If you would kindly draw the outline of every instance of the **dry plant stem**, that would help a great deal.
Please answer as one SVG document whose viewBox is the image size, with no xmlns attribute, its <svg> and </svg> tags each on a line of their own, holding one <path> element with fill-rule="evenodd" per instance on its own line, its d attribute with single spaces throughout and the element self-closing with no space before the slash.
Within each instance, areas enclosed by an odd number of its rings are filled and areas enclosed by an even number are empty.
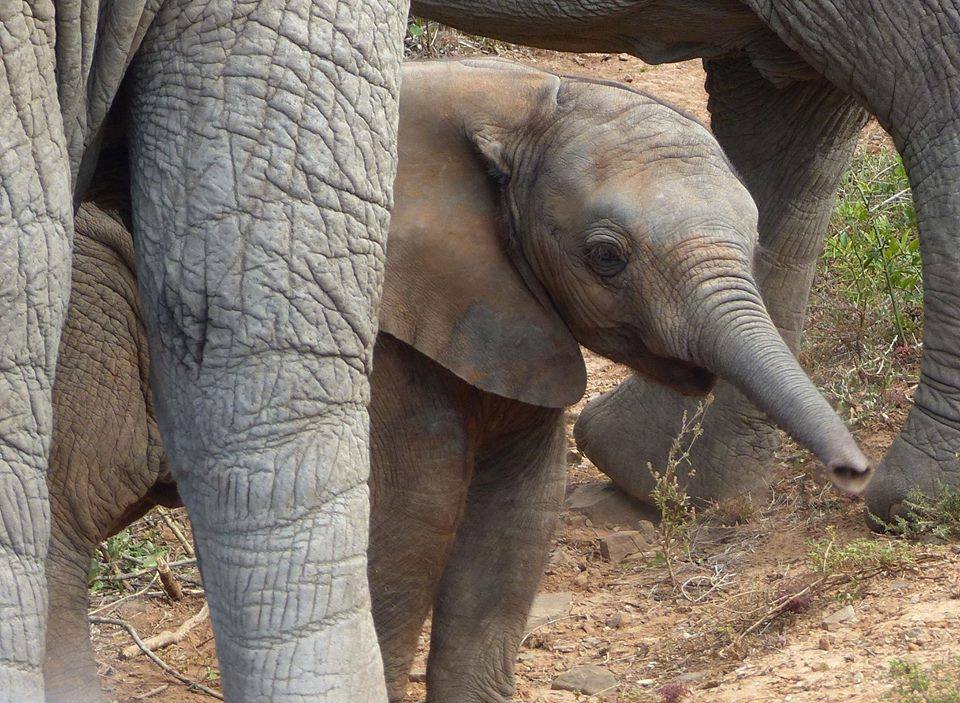
<svg viewBox="0 0 960 703">
<path fill-rule="evenodd" d="M 126 585 L 122 583 L 122 573 L 117 563 L 113 560 L 111 558 L 105 547 L 102 544 L 98 546 L 98 550 L 104 560 L 108 565 L 113 575 L 102 577 L 102 580 L 119 581 L 117 588 L 122 591 L 127 589 Z"/>
<path fill-rule="evenodd" d="M 143 569 L 135 572 L 125 573 L 119 573 L 109 576 L 101 577 L 101 580 L 110 581 L 122 581 L 134 579 L 154 573 L 156 569 Z M 196 558 L 190 558 L 167 563 L 171 569 L 197 564 Z"/>
<path fill-rule="evenodd" d="M 539 630 L 547 626 L 552 625 L 558 622 L 566 620 L 573 619 L 578 616 L 571 615 L 563 616 L 564 617 L 553 618 L 535 627 L 524 635 L 519 645 L 521 648 L 528 638 Z"/>
<path fill-rule="evenodd" d="M 162 692 L 169 688 L 169 684 L 163 684 L 152 689 L 142 694 L 134 696 L 133 700 L 144 700 L 153 696 L 157 695 Z"/>
<path fill-rule="evenodd" d="M 157 560 L 157 570 L 163 589 L 172 601 L 181 601 L 184 596 L 183 590 L 166 561 L 161 556 Z"/>
<path fill-rule="evenodd" d="M 144 640 L 143 644 L 151 650 L 157 650 L 182 641 L 191 631 L 209 617 L 209 610 L 208 605 L 204 604 L 200 611 L 189 618 L 175 630 L 165 630 Z M 119 656 L 123 659 L 131 659 L 144 652 L 142 648 L 135 644 L 122 649 Z"/>
<path fill-rule="evenodd" d="M 89 617 L 91 624 L 112 625 L 124 628 L 144 654 L 160 668 L 171 676 L 189 687 L 197 690 L 219 700 L 223 700 L 222 694 L 206 686 L 187 677 L 179 671 L 165 662 L 151 650 L 147 646 L 140 637 L 135 628 L 129 623 L 121 619 L 98 617 Z"/>
<path fill-rule="evenodd" d="M 181 530 L 179 525 L 169 510 L 161 506 L 157 506 L 157 510 L 163 521 L 172 532 L 182 547 L 187 557 L 195 557 L 195 552 L 193 546 Z"/>
<path fill-rule="evenodd" d="M 156 582 L 159 576 L 156 573 L 149 583 L 141 589 L 131 594 L 127 595 L 103 605 L 89 612 L 89 615 L 94 615 L 105 610 L 115 607 L 121 603 L 135 598 L 146 593 Z"/>
</svg>

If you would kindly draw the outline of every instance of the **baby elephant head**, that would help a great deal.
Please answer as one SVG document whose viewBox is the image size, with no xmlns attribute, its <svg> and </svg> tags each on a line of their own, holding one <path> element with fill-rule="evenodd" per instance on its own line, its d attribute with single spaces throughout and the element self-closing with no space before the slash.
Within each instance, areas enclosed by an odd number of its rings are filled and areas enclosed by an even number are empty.
<svg viewBox="0 0 960 703">
<path fill-rule="evenodd" d="M 384 329 L 408 341 L 466 380 L 490 391 L 528 402 L 560 405 L 575 401 L 582 392 L 584 378 L 576 342 L 686 394 L 703 394 L 712 387 L 715 373 L 733 383 L 791 435 L 819 455 L 837 484 L 853 493 L 864 489 L 871 467 L 844 426 L 801 369 L 769 317 L 751 272 L 757 233 L 757 208 L 713 137 L 701 125 L 648 96 L 614 84 L 556 76 L 495 61 L 441 64 L 439 69 L 418 68 L 414 80 L 436 79 L 438 90 L 431 92 L 433 117 L 424 117 L 425 105 L 401 102 L 400 159 L 395 216 L 388 252 Z M 446 324 L 440 332 L 420 317 L 414 331 L 396 324 L 397 300 L 418 284 L 442 296 Z M 430 306 L 425 298 L 404 313 L 411 317 Z M 395 261 L 400 270 L 415 271 L 430 282 L 394 271 Z"/>
</svg>

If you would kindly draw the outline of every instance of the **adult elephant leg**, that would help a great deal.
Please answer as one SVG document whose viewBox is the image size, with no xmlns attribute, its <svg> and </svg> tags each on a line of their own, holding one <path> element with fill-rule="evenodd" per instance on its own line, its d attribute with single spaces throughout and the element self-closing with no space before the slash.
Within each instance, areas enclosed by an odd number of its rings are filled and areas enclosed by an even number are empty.
<svg viewBox="0 0 960 703">
<path fill-rule="evenodd" d="M 563 495 L 565 474 L 561 456 L 565 446 L 561 411 L 528 407 L 518 413 L 537 412 L 533 426 L 496 436 L 478 454 L 476 473 L 468 495 L 466 512 L 434 601 L 430 650 L 427 672 L 427 703 L 504 703 L 513 697 L 516 655 L 549 551 Z M 514 401 L 496 401 L 508 404 L 502 416 L 515 427 L 519 404 Z"/>
<path fill-rule="evenodd" d="M 399 63 L 406 6 L 394 1 L 263 0 L 251 4 L 220 0 L 170 0 L 159 12 L 132 69 L 130 84 L 131 175 L 139 281 L 151 351 L 152 379 L 161 434 L 179 489 L 191 517 L 216 637 L 225 698 L 229 701 L 384 701 L 385 695 L 381 660 L 370 612 L 366 554 L 368 526 L 368 376 L 374 339 L 395 157 Z"/>
<path fill-rule="evenodd" d="M 31 703 L 43 700 L 42 674 L 46 594 L 44 563 L 49 537 L 49 510 L 45 477 L 52 423 L 51 392 L 61 328 L 69 295 L 71 238 L 73 214 L 69 166 L 55 81 L 54 10 L 51 2 L 0 2 L 0 701 Z"/>
<path fill-rule="evenodd" d="M 866 114 L 853 101 L 824 80 L 796 82 L 779 89 L 764 79 L 745 57 L 705 61 L 713 130 L 755 198 L 760 212 L 760 243 L 754 268 L 768 309 L 790 348 L 798 351 L 809 294 L 840 177 L 850 158 Z M 656 383 L 634 376 L 586 406 L 575 428 L 576 441 L 586 455 L 628 493 L 646 500 L 654 484 L 646 463 L 662 468 L 684 413 L 692 415 L 699 401 L 678 395 Z M 679 468 L 693 473 L 686 476 L 688 494 L 700 500 L 721 500 L 750 494 L 760 497 L 767 489 L 771 455 L 779 444 L 779 435 L 760 411 L 728 383 L 719 382 L 714 402 L 703 419 L 703 434 L 693 446 L 690 464 Z"/>
<path fill-rule="evenodd" d="M 903 500 L 911 488 L 933 493 L 940 482 L 960 488 L 960 242 L 960 36 L 960 6 L 954 1 L 933 0 L 905 3 L 894 0 L 818 0 L 788 3 L 746 0 L 784 41 L 833 82 L 865 103 L 892 136 L 907 168 L 918 217 L 923 265 L 925 321 L 920 382 L 914 396 L 915 401 L 902 432 L 888 452 L 866 496 L 870 510 L 884 519 L 903 510 Z"/>
</svg>

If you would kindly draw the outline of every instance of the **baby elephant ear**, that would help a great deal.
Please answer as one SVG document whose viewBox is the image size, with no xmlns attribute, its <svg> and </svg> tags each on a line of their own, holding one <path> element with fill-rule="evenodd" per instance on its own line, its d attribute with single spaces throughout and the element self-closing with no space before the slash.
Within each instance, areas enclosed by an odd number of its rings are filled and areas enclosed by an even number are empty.
<svg viewBox="0 0 960 703">
<path fill-rule="evenodd" d="M 533 295 L 511 262 L 505 248 L 507 239 L 499 209 L 499 193 L 485 160 L 497 166 L 497 141 L 475 142 L 476 149 L 465 143 L 462 148 L 434 143 L 428 148 L 404 150 L 402 140 L 400 164 L 394 191 L 395 201 L 388 241 L 384 293 L 380 316 L 381 330 L 409 344 L 467 382 L 488 392 L 534 405 L 561 408 L 577 402 L 585 390 L 586 374 L 579 346 L 554 307 Z"/>
</svg>

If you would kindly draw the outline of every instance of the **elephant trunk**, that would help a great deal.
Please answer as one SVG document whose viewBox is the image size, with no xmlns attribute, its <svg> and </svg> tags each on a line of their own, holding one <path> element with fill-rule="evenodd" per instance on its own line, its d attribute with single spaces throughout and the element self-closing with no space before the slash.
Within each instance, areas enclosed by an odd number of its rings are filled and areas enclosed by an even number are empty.
<svg viewBox="0 0 960 703">
<path fill-rule="evenodd" d="M 871 464 L 858 448 L 848 429 L 809 379 L 773 324 L 762 302 L 754 282 L 748 278 L 738 278 L 731 287 L 728 281 L 721 287 L 726 293 L 711 295 L 705 308 L 711 311 L 711 324 L 703 326 L 697 346 L 692 352 L 696 363 L 700 363 L 732 383 L 794 439 L 814 452 L 826 467 L 833 483 L 848 492 L 858 494 L 864 490 L 872 473 Z"/>
</svg>

